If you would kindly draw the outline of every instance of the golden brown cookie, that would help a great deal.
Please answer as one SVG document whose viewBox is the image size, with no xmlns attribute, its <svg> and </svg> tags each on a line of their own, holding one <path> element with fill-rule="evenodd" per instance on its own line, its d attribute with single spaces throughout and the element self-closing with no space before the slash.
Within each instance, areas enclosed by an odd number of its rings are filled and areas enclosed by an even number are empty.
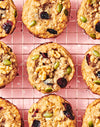
<svg viewBox="0 0 100 127">
<path fill-rule="evenodd" d="M 98 99 L 94 101 L 90 104 L 88 106 L 86 110 L 85 114 L 83 118 L 83 122 L 82 127 L 100 127 L 100 99 Z"/>
<path fill-rule="evenodd" d="M 51 43 L 45 43 L 39 46 L 32 51 L 29 56 L 27 62 L 27 64 L 28 78 L 32 86 L 38 90 L 44 93 L 53 92 L 57 91 L 61 88 L 62 88 L 66 87 L 67 83 L 72 79 L 75 71 L 73 62 L 71 56 L 67 50 L 59 44 L 50 42 Z"/>
<path fill-rule="evenodd" d="M 93 46 L 93 47 L 88 50 L 90 51 L 87 51 L 83 60 L 82 65 L 82 72 L 83 78 L 86 82 L 86 83 L 93 93 L 100 94 L 100 45 L 95 45 L 97 46 Z"/>
<path fill-rule="evenodd" d="M 77 16 L 77 20 L 80 27 L 82 27 L 89 36 L 94 39 L 99 39 L 100 37 L 100 12 L 99 14 L 100 8 L 100 1 L 98 0 L 83 0 L 79 9 Z"/>
<path fill-rule="evenodd" d="M 13 53 L 11 48 L 2 42 L 0 42 L 0 86 L 1 88 L 8 84 L 9 83 L 14 79 L 17 74 L 17 63 L 15 54 Z"/>
<path fill-rule="evenodd" d="M 38 37 L 43 38 L 49 38 L 58 36 L 64 29 L 65 28 L 66 28 L 69 17 L 70 9 L 70 1 L 68 0 L 57 0 L 59 1 L 53 0 L 26 0 L 26 1 L 23 8 L 22 18 L 23 22 L 31 33 Z"/>
<path fill-rule="evenodd" d="M 68 101 L 64 100 L 62 97 L 55 95 L 47 95 L 49 96 L 45 96 L 41 98 L 38 102 L 33 104 L 29 110 L 28 113 L 28 119 L 29 127 L 76 127 L 76 122 L 75 117 L 73 113 L 72 108 Z"/>
<path fill-rule="evenodd" d="M 15 28 L 17 13 L 17 11 L 15 6 L 12 0 L 0 0 L 0 38 L 5 37 L 9 34 L 11 34 Z"/>
<path fill-rule="evenodd" d="M 0 98 L 0 127 L 21 127 L 21 117 L 17 108 L 17 107 L 8 101 L 2 98 Z"/>
</svg>

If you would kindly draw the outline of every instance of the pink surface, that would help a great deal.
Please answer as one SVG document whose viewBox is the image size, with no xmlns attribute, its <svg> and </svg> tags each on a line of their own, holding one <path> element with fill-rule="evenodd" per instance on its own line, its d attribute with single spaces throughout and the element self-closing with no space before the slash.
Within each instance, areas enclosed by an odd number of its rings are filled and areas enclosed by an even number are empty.
<svg viewBox="0 0 100 127">
<path fill-rule="evenodd" d="M 56 38 L 52 39 L 41 39 L 34 37 L 32 34 L 31 35 L 23 24 L 21 20 L 22 7 L 25 0 L 14 0 L 18 10 L 18 17 L 17 21 L 16 28 L 13 34 L 1 40 L 3 41 L 7 44 L 12 47 L 14 52 L 16 53 L 18 62 L 19 69 L 18 70 L 19 76 L 17 76 L 13 82 L 9 84 L 6 88 L 0 89 L 0 96 L 5 98 L 9 100 L 17 106 L 20 110 L 21 115 L 24 120 L 25 126 L 26 127 L 28 127 L 27 118 L 27 112 L 33 102 L 36 102 L 41 96 L 45 95 L 32 88 L 28 81 L 27 77 L 26 64 L 27 57 L 31 50 L 40 44 L 44 42 L 48 42 L 51 41 L 56 42 L 60 44 L 66 48 L 71 54 L 73 57 L 75 65 L 76 71 L 73 79 L 68 85 L 66 88 L 61 90 L 56 93 L 57 94 L 63 97 L 71 103 L 74 111 L 76 115 L 77 125 L 77 127 L 81 127 L 82 121 L 82 117 L 88 104 L 90 103 L 97 98 L 99 98 L 99 96 L 92 93 L 88 88 L 82 78 L 81 71 L 81 63 L 84 56 L 84 53 L 91 47 L 96 44 L 99 44 L 99 40 L 93 40 L 87 36 L 84 32 L 77 24 L 77 11 L 81 0 L 71 0 L 72 9 L 71 10 L 70 20 L 68 24 L 68 27 L 64 30 L 62 34 Z"/>
</svg>

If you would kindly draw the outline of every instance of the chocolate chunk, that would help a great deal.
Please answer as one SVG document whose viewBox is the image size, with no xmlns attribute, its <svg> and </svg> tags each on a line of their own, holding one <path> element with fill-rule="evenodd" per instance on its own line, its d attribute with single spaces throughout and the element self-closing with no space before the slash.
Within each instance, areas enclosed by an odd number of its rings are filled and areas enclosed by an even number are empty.
<svg viewBox="0 0 100 127">
<path fill-rule="evenodd" d="M 49 14 L 46 12 L 41 12 L 40 15 L 41 19 L 49 19 Z"/>
<path fill-rule="evenodd" d="M 98 22 L 95 27 L 95 30 L 98 32 L 100 32 L 100 22 Z"/>
<path fill-rule="evenodd" d="M 7 23 L 4 23 L 2 27 L 6 32 L 6 34 L 9 34 L 11 30 L 13 23 L 11 21 L 7 21 Z"/>
</svg>

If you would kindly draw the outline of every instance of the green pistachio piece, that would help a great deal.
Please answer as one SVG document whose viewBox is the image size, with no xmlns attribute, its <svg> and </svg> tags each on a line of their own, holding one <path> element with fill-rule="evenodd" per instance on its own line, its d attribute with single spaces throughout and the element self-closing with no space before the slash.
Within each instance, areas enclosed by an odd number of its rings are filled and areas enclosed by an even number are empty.
<svg viewBox="0 0 100 127">
<path fill-rule="evenodd" d="M 3 64 L 7 66 L 11 65 L 11 61 L 6 59 L 7 60 L 3 60 Z"/>
<path fill-rule="evenodd" d="M 52 113 L 46 112 L 43 114 L 43 117 L 48 118 L 50 118 L 54 115 Z"/>
<path fill-rule="evenodd" d="M 67 17 L 68 15 L 68 10 L 66 9 L 65 8 L 64 13 Z"/>
<path fill-rule="evenodd" d="M 34 20 L 30 23 L 30 27 L 35 26 L 36 25 L 36 21 Z"/>
<path fill-rule="evenodd" d="M 88 4 L 91 4 L 89 5 L 96 3 L 97 0 L 88 0 Z"/>
<path fill-rule="evenodd" d="M 54 69 L 56 70 L 59 66 L 60 63 L 57 61 L 54 65 Z"/>
<path fill-rule="evenodd" d="M 100 85 L 100 80 L 94 80 L 94 83 L 98 85 Z"/>
<path fill-rule="evenodd" d="M 99 57 L 100 55 L 100 53 L 98 51 L 94 50 L 93 53 L 95 56 Z"/>
<path fill-rule="evenodd" d="M 34 55 L 32 58 L 32 60 L 37 60 L 39 57 L 39 55 Z"/>
<path fill-rule="evenodd" d="M 87 21 L 86 17 L 82 16 L 81 15 L 80 20 L 84 23 L 88 22 Z"/>
<path fill-rule="evenodd" d="M 69 66 L 68 66 L 66 71 L 66 75 L 67 73 L 68 75 L 72 72 L 72 68 Z"/>
<path fill-rule="evenodd" d="M 90 34 L 90 36 L 92 39 L 96 39 L 96 34 Z"/>
<path fill-rule="evenodd" d="M 14 16 L 16 19 L 17 15 L 17 10 L 15 8 L 14 12 Z"/>
<path fill-rule="evenodd" d="M 52 88 L 46 88 L 45 91 L 47 93 L 52 92 Z"/>
<path fill-rule="evenodd" d="M 88 124 L 89 127 L 93 127 L 93 122 L 91 121 L 89 121 Z"/>
<path fill-rule="evenodd" d="M 57 6 L 57 10 L 59 14 L 62 10 L 63 8 L 63 5 L 62 4 L 58 4 Z"/>
</svg>

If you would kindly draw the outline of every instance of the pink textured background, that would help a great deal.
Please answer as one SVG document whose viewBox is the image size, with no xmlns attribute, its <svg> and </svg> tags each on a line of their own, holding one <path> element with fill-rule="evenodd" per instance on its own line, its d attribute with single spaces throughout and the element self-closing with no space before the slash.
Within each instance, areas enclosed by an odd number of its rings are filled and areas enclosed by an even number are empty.
<svg viewBox="0 0 100 127">
<path fill-rule="evenodd" d="M 71 0 L 71 11 L 70 20 L 68 24 L 68 26 L 63 32 L 61 35 L 54 39 L 39 39 L 30 34 L 26 28 L 23 24 L 21 18 L 22 11 L 22 7 L 25 1 L 26 0 L 14 0 L 16 7 L 17 5 L 18 13 L 18 17 L 17 21 L 16 28 L 13 34 L 1 40 L 3 41 L 10 46 L 11 46 L 17 57 L 18 62 L 19 70 L 18 69 L 19 76 L 16 77 L 14 81 L 4 88 L 0 90 L 0 96 L 5 98 L 9 100 L 17 106 L 20 110 L 21 115 L 24 120 L 25 126 L 26 127 L 28 127 L 27 118 L 27 112 L 33 102 L 36 102 L 39 98 L 43 96 L 43 94 L 32 88 L 29 83 L 27 77 L 26 67 L 26 63 L 27 57 L 31 50 L 40 44 L 44 42 L 48 42 L 51 41 L 56 42 L 60 44 L 66 48 L 72 55 L 74 60 L 76 71 L 75 75 L 73 79 L 67 86 L 65 89 L 63 89 L 56 93 L 57 94 L 63 97 L 69 101 L 71 103 L 76 116 L 77 123 L 77 127 L 81 127 L 82 121 L 82 117 L 88 104 L 97 98 L 99 98 L 99 96 L 94 94 L 89 90 L 88 89 L 85 83 L 82 78 L 81 71 L 81 63 L 84 56 L 84 53 L 92 46 L 96 44 L 99 44 L 99 40 L 93 40 L 85 34 L 83 30 L 77 25 L 77 11 L 80 4 L 81 0 Z"/>
</svg>

